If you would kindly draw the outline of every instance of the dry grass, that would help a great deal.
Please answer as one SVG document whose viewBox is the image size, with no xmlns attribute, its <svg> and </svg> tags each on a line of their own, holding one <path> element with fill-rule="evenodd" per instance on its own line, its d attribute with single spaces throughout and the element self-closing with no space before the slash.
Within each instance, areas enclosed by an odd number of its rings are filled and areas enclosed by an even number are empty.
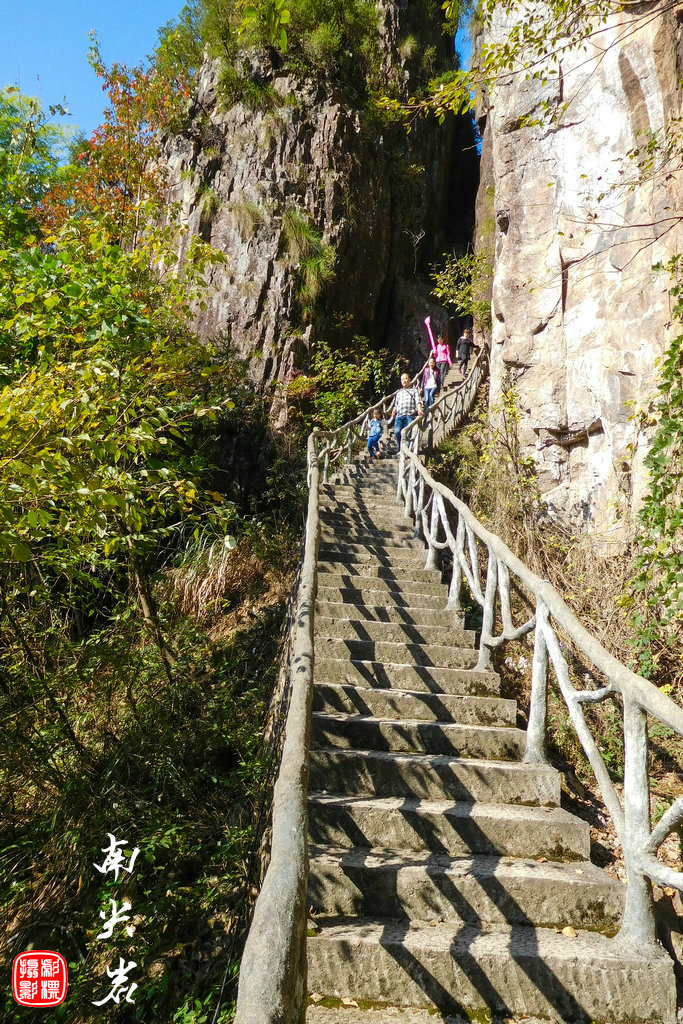
<svg viewBox="0 0 683 1024">
<path fill-rule="evenodd" d="M 253 612 L 261 607 L 263 595 L 268 595 L 268 603 L 272 603 L 273 595 L 278 595 L 278 600 L 287 598 L 290 572 L 274 566 L 272 560 L 256 552 L 253 542 L 246 537 L 232 547 L 220 541 L 207 546 L 197 546 L 190 550 L 180 566 L 166 571 L 165 599 L 170 602 L 179 614 L 193 618 L 203 623 L 217 620 L 217 628 L 224 632 L 233 628 L 236 623 L 230 613 L 233 606 L 238 603 L 240 615 L 249 610 Z"/>
</svg>

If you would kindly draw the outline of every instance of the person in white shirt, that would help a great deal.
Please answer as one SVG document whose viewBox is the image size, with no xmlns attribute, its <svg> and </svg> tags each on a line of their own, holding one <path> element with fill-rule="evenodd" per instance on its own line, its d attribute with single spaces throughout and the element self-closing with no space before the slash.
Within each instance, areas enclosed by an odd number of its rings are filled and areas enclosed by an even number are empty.
<svg viewBox="0 0 683 1024">
<path fill-rule="evenodd" d="M 424 408 L 426 412 L 433 402 L 440 389 L 440 377 L 435 358 L 430 356 L 423 375 L 422 387 L 424 398 Z"/>
</svg>

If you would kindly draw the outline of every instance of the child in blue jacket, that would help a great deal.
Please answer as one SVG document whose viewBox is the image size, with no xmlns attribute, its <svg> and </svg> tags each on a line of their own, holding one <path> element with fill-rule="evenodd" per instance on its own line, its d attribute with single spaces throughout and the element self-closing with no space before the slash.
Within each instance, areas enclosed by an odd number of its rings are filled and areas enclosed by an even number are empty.
<svg viewBox="0 0 683 1024">
<path fill-rule="evenodd" d="M 379 444 L 383 431 L 383 424 L 381 411 L 377 409 L 373 411 L 368 427 L 368 437 L 367 446 L 370 457 L 373 462 L 375 457 L 380 457 Z"/>
</svg>

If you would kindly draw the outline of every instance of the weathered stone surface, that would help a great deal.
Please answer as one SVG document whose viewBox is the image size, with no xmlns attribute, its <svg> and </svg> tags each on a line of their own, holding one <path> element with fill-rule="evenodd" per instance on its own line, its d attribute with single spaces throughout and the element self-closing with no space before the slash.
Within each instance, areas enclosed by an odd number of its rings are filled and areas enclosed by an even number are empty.
<svg viewBox="0 0 683 1024">
<path fill-rule="evenodd" d="M 419 613 L 430 611 L 442 615 L 446 600 L 445 593 L 410 593 L 387 589 L 383 590 L 373 588 L 336 588 L 319 586 L 318 597 L 322 607 L 332 604 L 337 607 L 341 604 L 355 606 L 363 603 L 368 611 L 379 616 L 385 611 L 390 609 L 394 614 L 414 616 Z"/>
<path fill-rule="evenodd" d="M 313 739 L 315 744 L 367 750 L 410 751 L 495 760 L 517 760 L 523 755 L 525 748 L 525 733 L 508 726 L 469 726 L 456 723 L 426 721 L 422 719 L 391 719 L 316 712 L 313 721 Z"/>
<path fill-rule="evenodd" d="M 347 995 L 351 991 L 357 999 L 425 1007 L 435 1004 L 443 1011 L 477 1011 L 484 1005 L 496 1012 L 534 1015 L 557 1021 L 615 1024 L 675 1024 L 676 990 L 670 959 L 662 952 L 623 949 L 600 934 L 584 933 L 573 939 L 549 930 L 526 927 L 511 928 L 491 925 L 487 931 L 438 923 L 434 926 L 388 921 L 365 922 L 322 923 L 320 934 L 309 938 L 309 990 L 331 995 Z"/>
<path fill-rule="evenodd" d="M 462 628 L 462 617 L 443 608 L 443 603 L 432 608 L 422 606 L 422 600 L 418 594 L 414 596 L 413 604 L 408 607 L 395 607 L 393 601 L 380 604 L 381 596 L 375 594 L 376 606 L 369 603 L 362 604 L 360 600 L 353 603 L 341 601 L 335 603 L 319 600 L 316 605 L 316 613 L 325 618 L 343 619 L 404 624 L 411 626 L 429 626 L 448 627 L 448 623 Z"/>
<path fill-rule="evenodd" d="M 560 76 L 545 86 L 513 75 L 490 96 L 485 132 L 479 213 L 482 238 L 487 234 L 486 220 L 495 219 L 495 272 L 491 366 L 491 404 L 499 402 L 506 372 L 517 384 L 522 416 L 520 427 L 524 451 L 537 460 L 541 491 L 551 507 L 581 527 L 618 539 L 627 529 L 627 516 L 640 503 L 646 478 L 643 466 L 649 432 L 633 414 L 634 408 L 647 406 L 655 387 L 656 362 L 673 333 L 667 275 L 652 269 L 681 250 L 681 190 L 677 169 L 655 162 L 656 172 L 635 185 L 636 166 L 628 153 L 645 145 L 666 120 L 680 114 L 679 53 L 681 26 L 667 4 L 629 4 L 582 49 L 565 52 L 560 57 Z M 523 115 L 538 113 L 541 100 L 563 99 L 566 110 L 553 125 L 519 126 Z M 494 36 L 506 39 L 509 26 L 500 16 L 494 27 Z"/>
<path fill-rule="evenodd" d="M 560 801 L 560 777 L 557 771 L 516 762 L 472 760 L 444 755 L 392 752 L 380 750 L 349 750 L 329 748 L 311 750 L 311 773 L 310 786 L 313 791 L 364 796 L 404 796 L 422 799 L 437 799 L 445 795 L 455 801 L 494 803 L 511 803 L 529 806 L 558 806 Z"/>
<path fill-rule="evenodd" d="M 403 689 L 466 694 L 497 694 L 500 690 L 500 680 L 495 672 L 474 672 L 471 667 L 476 663 L 476 652 L 462 652 L 463 668 L 450 668 L 392 663 L 388 661 L 356 660 L 341 657 L 335 658 L 332 652 L 319 648 L 316 657 L 316 680 L 323 682 L 330 681 L 352 683 L 357 686 Z"/>
<path fill-rule="evenodd" d="M 482 921 L 498 924 L 564 927 L 570 917 L 576 927 L 605 931 L 618 928 L 623 913 L 625 887 L 589 862 L 563 864 L 483 856 L 453 859 L 440 854 L 428 853 L 399 854 L 364 849 L 340 850 L 314 848 L 309 887 L 309 900 L 317 913 L 332 916 L 407 918 L 414 921 L 446 920 L 477 924 Z"/>
<path fill-rule="evenodd" d="M 335 618 L 317 614 L 315 625 L 316 636 L 339 639 L 380 641 L 386 643 L 407 643 L 459 648 L 472 646 L 475 634 L 472 630 L 467 630 L 459 623 L 439 626 L 431 625 L 414 625 L 394 622 L 363 619 L 354 615 L 343 618 Z"/>
<path fill-rule="evenodd" d="M 471 725 L 514 726 L 516 719 L 516 702 L 512 700 L 455 695 L 378 689 L 344 684 L 323 683 L 319 681 L 316 686 L 313 710 L 323 712 L 414 720 L 449 722 Z"/>
<path fill-rule="evenodd" d="M 309 799 L 309 835 L 315 844 L 342 847 L 362 846 L 403 851 L 421 851 L 428 849 L 455 857 L 472 853 L 527 858 L 546 857 L 550 860 L 587 860 L 590 855 L 589 825 L 559 808 L 471 803 L 453 803 L 446 800 L 422 801 L 411 798 L 355 798 L 310 794 Z"/>
</svg>

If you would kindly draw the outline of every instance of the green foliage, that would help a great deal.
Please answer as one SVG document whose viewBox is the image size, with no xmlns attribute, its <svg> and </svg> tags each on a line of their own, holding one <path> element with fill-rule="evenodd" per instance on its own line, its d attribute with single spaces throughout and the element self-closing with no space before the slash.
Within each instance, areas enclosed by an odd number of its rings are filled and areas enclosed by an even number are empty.
<svg viewBox="0 0 683 1024">
<path fill-rule="evenodd" d="M 36 213 L 49 182 L 59 174 L 59 158 L 67 144 L 67 133 L 53 122 L 54 116 L 67 113 L 61 105 L 51 106 L 45 114 L 38 99 L 23 96 L 13 86 L 0 91 L 0 247 L 17 245 L 37 231 Z"/>
<path fill-rule="evenodd" d="M 291 22 L 291 13 L 288 6 L 289 0 L 261 0 L 255 3 L 247 3 L 242 12 L 242 30 L 252 27 L 256 28 L 259 37 L 266 41 L 269 46 L 278 46 L 283 54 L 287 52 L 288 39 L 286 26 Z"/>
<path fill-rule="evenodd" d="M 334 76 L 340 74 L 364 84 L 376 76 L 379 63 L 378 36 L 378 19 L 375 4 L 369 0 L 291 0 L 291 56 L 302 62 L 304 67 L 316 72 Z"/>
<path fill-rule="evenodd" d="M 269 109 L 274 103 L 274 94 L 263 92 L 262 83 L 253 81 L 245 57 L 250 52 L 275 48 L 290 70 L 301 74 L 334 77 L 344 76 L 363 90 L 370 81 L 376 81 L 379 73 L 378 24 L 376 8 L 372 0 L 255 0 L 245 3 L 241 0 L 193 0 L 183 10 L 177 20 L 170 23 L 160 34 L 161 44 L 179 59 L 185 59 L 198 68 L 205 45 L 213 56 L 221 58 L 220 91 L 225 105 L 244 102 L 252 109 Z"/>
<path fill-rule="evenodd" d="M 287 384 L 287 399 L 304 412 L 306 404 L 312 404 L 314 413 L 307 416 L 308 424 L 316 423 L 327 429 L 334 429 L 361 412 L 369 403 L 373 397 L 387 392 L 398 371 L 397 362 L 391 360 L 388 351 L 375 349 L 367 338 L 356 336 L 353 347 L 340 351 L 333 350 L 325 340 L 318 343 L 312 363 L 311 375 L 298 375 Z"/>
<path fill-rule="evenodd" d="M 212 220 L 223 204 L 222 198 L 215 188 L 203 182 L 198 190 L 197 197 L 201 199 L 201 208 L 203 216 L 208 220 Z"/>
<path fill-rule="evenodd" d="M 460 27 L 469 21 L 477 4 L 468 2 L 460 2 L 460 0 L 446 0 L 441 6 L 443 13 L 443 31 L 450 39 L 454 38 Z"/>
<path fill-rule="evenodd" d="M 78 1024 L 102 1017 L 92 1006 L 119 954 L 135 959 L 145 973 L 136 997 L 139 1019 L 199 1021 L 216 1007 L 227 956 L 218 951 L 234 943 L 229 975 L 233 979 L 251 884 L 244 873 L 257 837 L 254 814 L 270 769 L 261 738 L 277 669 L 282 620 L 297 543 L 289 522 L 301 513 L 303 447 L 296 433 L 281 443 L 269 433 L 266 402 L 256 396 L 243 368 L 219 358 L 187 329 L 190 298 L 200 296 L 212 256 L 201 243 L 191 245 L 187 270 L 181 278 L 161 268 L 176 265 L 177 232 L 147 228 L 134 249 L 115 244 L 111 216 L 69 218 L 50 236 L 32 237 L 44 188 L 60 171 L 46 131 L 22 128 L 18 121 L 0 140 L 0 156 L 27 214 L 0 237 L 0 804 L 0 927 L 18 943 L 62 950 L 71 964 L 65 1015 Z M 115 890 L 92 869 L 108 832 L 123 836 L 141 848 L 138 871 Z M 133 903 L 136 929 L 107 943 L 95 941 L 98 914 L 114 896 Z M 8 1023 L 26 1019 L 9 995 L 2 1008 Z M 109 1008 L 112 1021 L 129 1021 L 129 1006 Z M 12 98 L 14 108 L 31 119 L 38 110 Z M 228 988 L 219 1019 L 228 1019 L 233 992 Z"/>
<path fill-rule="evenodd" d="M 247 198 L 242 198 L 232 202 L 230 206 L 231 213 L 235 216 L 238 230 L 243 241 L 247 241 L 254 233 L 265 221 L 265 216 L 263 208 L 256 202 Z"/>
<path fill-rule="evenodd" d="M 470 252 L 458 257 L 452 254 L 443 254 L 445 263 L 441 270 L 434 268 L 429 277 L 436 283 L 432 293 L 445 304 L 451 304 L 459 314 L 471 316 L 475 322 L 486 328 L 491 328 L 491 304 L 490 295 L 493 277 L 493 251 L 487 247 L 474 253 Z"/>
<path fill-rule="evenodd" d="M 274 110 L 279 104 L 280 100 L 272 85 L 267 79 L 247 73 L 239 61 L 233 64 L 223 63 L 220 69 L 218 86 L 222 104 L 227 108 L 237 103 L 242 103 L 248 110 L 264 112 Z"/>
<path fill-rule="evenodd" d="M 283 216 L 283 234 L 285 249 L 297 271 L 297 294 L 304 321 L 312 320 L 316 305 L 326 284 L 333 279 L 336 255 L 333 247 L 323 241 L 321 236 L 305 212 L 293 207 L 285 210 Z"/>
<path fill-rule="evenodd" d="M 679 662 L 681 635 L 683 631 L 683 335 L 678 335 L 671 343 L 660 363 L 657 396 L 647 418 L 656 425 L 646 465 L 650 473 L 649 487 L 639 514 L 640 532 L 636 540 L 638 571 L 622 601 L 633 609 L 632 622 L 636 630 L 634 645 L 639 671 L 647 677 L 663 679 L 670 693 L 675 677 L 679 687 L 683 684 L 680 673 L 662 672 L 663 668 Z M 670 291 L 675 303 L 673 312 L 679 323 L 683 322 L 683 285 L 679 280 Z M 669 272 L 678 278 L 683 262 L 683 257 L 676 255 L 668 265 Z"/>
</svg>

